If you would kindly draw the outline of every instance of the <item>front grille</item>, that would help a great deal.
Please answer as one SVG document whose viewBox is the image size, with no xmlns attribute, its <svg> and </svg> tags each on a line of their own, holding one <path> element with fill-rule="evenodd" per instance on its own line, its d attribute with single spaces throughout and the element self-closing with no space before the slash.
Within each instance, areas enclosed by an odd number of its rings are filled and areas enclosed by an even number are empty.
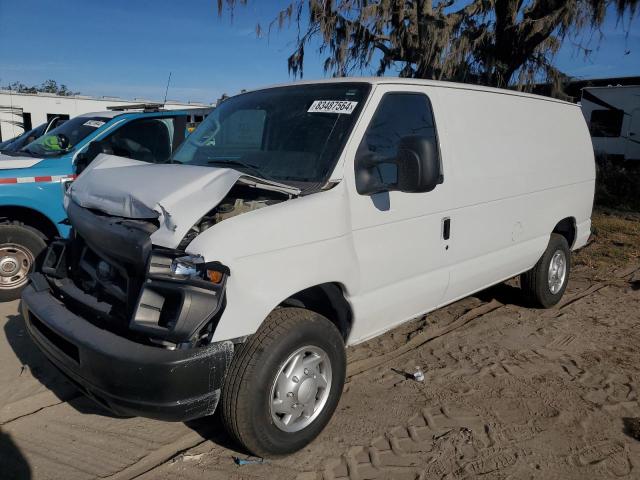
<svg viewBox="0 0 640 480">
<path fill-rule="evenodd" d="M 97 302 L 111 306 L 109 317 L 118 323 L 113 327 L 125 327 L 133 311 L 142 286 L 143 276 L 139 273 L 139 269 L 125 263 L 116 261 L 108 257 L 90 246 L 81 238 L 76 236 L 74 240 L 74 249 L 77 253 L 76 264 L 70 270 L 70 278 L 77 287 L 85 293 L 95 298 Z"/>
<path fill-rule="evenodd" d="M 101 256 L 90 248 L 85 244 L 81 251 L 75 280 L 82 286 L 84 291 L 97 293 L 97 297 L 105 297 L 112 302 L 120 303 L 126 305 L 129 289 L 130 279 L 125 268 L 116 264 L 108 258 Z"/>
<path fill-rule="evenodd" d="M 131 316 L 141 289 L 151 249 L 151 234 L 159 228 L 156 221 L 136 220 L 99 214 L 83 208 L 71 201 L 68 210 L 68 215 L 74 231 L 70 247 L 69 275 L 74 284 L 83 292 L 94 297 L 99 302 L 111 305 L 110 320 L 116 319 L 118 324 L 113 327 L 124 327 Z"/>
</svg>

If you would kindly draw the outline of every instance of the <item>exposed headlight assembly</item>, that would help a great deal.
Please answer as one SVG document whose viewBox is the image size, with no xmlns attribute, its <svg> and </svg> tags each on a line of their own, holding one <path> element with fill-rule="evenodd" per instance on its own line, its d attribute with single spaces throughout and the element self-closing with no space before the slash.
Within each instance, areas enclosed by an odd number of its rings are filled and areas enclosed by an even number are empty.
<svg viewBox="0 0 640 480">
<path fill-rule="evenodd" d="M 212 262 L 206 263 L 203 257 L 199 255 L 189 255 L 180 257 L 174 259 L 171 264 L 171 274 L 178 278 L 207 280 L 215 284 L 221 283 L 225 274 L 228 274 L 228 269 L 217 262 Z"/>
<path fill-rule="evenodd" d="M 173 251 L 156 251 L 151 254 L 148 273 L 130 323 L 131 330 L 147 333 L 157 341 L 169 342 L 178 348 L 187 348 L 200 343 L 203 338 L 210 340 L 215 324 L 214 317 L 222 309 L 226 279 L 230 275 L 229 268 L 218 262 L 206 262 L 201 255 L 187 255 Z"/>
<path fill-rule="evenodd" d="M 204 258 L 199 255 L 189 255 L 180 257 L 174 259 L 171 264 L 171 271 L 172 275 L 179 277 L 191 278 L 199 276 L 199 268 L 204 262 Z"/>
</svg>

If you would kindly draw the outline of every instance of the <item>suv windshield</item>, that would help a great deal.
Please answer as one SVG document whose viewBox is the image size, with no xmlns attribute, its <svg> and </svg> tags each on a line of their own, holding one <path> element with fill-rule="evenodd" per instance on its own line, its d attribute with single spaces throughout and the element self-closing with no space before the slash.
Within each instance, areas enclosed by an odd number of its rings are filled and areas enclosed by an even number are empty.
<svg viewBox="0 0 640 480">
<path fill-rule="evenodd" d="M 334 83 L 305 85 L 275 88 L 242 94 L 223 101 L 187 139 L 173 157 L 173 161 L 186 164 L 233 168 L 252 175 L 287 183 L 323 183 L 331 172 L 362 107 L 370 88 L 367 83 Z"/>
<path fill-rule="evenodd" d="M 0 146 L 0 150 L 13 151 L 18 151 L 30 142 L 27 141 L 32 140 L 40 137 L 44 132 L 48 124 L 45 123 L 29 131 L 25 132 L 12 140 L 8 142 L 4 145 Z"/>
<path fill-rule="evenodd" d="M 90 117 L 82 116 L 66 121 L 65 123 L 25 146 L 21 151 L 34 155 L 46 157 L 58 156 L 68 152 L 87 136 L 95 131 L 110 120 L 109 118 L 97 117 Z"/>
</svg>

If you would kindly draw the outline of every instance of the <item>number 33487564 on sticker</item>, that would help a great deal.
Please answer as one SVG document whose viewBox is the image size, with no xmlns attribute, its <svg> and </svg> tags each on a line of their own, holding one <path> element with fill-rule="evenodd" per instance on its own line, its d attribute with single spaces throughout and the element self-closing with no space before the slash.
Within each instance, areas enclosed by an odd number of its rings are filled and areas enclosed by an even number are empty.
<svg viewBox="0 0 640 480">
<path fill-rule="evenodd" d="M 354 110 L 358 103 L 354 101 L 326 100 L 315 100 L 312 104 L 308 110 L 309 113 L 336 113 L 351 114 Z"/>
</svg>

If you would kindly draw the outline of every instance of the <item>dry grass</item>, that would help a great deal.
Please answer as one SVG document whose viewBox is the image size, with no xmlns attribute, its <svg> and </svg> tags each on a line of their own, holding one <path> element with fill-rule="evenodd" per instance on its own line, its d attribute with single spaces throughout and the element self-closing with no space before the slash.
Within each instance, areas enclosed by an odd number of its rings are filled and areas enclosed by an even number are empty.
<svg viewBox="0 0 640 480">
<path fill-rule="evenodd" d="M 640 262 L 640 214 L 606 209 L 596 209 L 592 216 L 592 240 L 589 245 L 575 254 L 575 263 L 579 265 L 585 265 L 591 268 L 598 269 L 611 266 L 620 267 L 630 264 Z"/>
<path fill-rule="evenodd" d="M 596 158 L 596 167 L 597 171 L 596 180 L 595 204 L 604 207 L 613 208 L 624 211 L 629 211 L 640 212 L 640 162 L 631 161 L 625 162 L 613 161 L 605 156 Z"/>
</svg>

